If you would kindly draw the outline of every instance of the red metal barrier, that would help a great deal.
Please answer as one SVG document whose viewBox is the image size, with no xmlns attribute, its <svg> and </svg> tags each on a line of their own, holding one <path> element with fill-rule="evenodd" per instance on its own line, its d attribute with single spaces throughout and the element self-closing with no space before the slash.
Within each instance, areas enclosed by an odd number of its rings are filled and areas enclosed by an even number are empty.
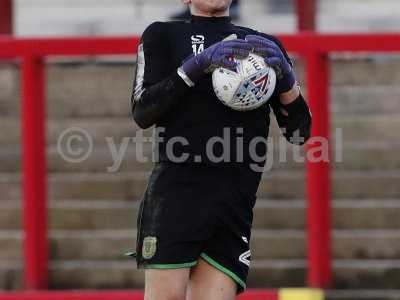
<svg viewBox="0 0 400 300">
<path fill-rule="evenodd" d="M 307 160 L 307 189 L 308 208 L 307 212 L 308 244 L 308 260 L 309 264 L 308 281 L 309 286 L 316 287 L 328 287 L 332 280 L 331 271 L 331 247 L 330 232 L 326 232 L 331 228 L 330 215 L 330 200 L 331 196 L 330 175 L 330 163 L 322 161 L 317 163 Z M 329 59 L 326 54 L 320 55 L 316 53 L 309 53 L 306 57 L 307 80 L 309 105 L 313 115 L 312 137 L 307 144 L 307 150 L 312 151 L 321 147 L 321 141 L 313 141 L 315 137 L 323 137 L 330 141 L 329 100 Z M 315 157 L 321 157 L 322 153 L 318 153 Z"/>
<path fill-rule="evenodd" d="M 13 16 L 12 18 L 13 12 L 13 1 L 11 0 L 0 0 L 0 34 L 2 34 L 11 35 L 13 31 Z"/>
<path fill-rule="evenodd" d="M 48 292 L 15 292 L 3 294 L 0 294 L 0 298 L 3 300 L 143 300 L 143 293 L 139 291 L 79 291 L 57 292 Z M 278 300 L 279 298 L 278 291 L 273 290 L 267 291 L 250 290 L 237 297 L 237 300 Z"/>
<path fill-rule="evenodd" d="M 139 39 L 127 37 L 123 38 L 76 38 L 54 39 L 22 39 L 0 38 L 0 58 L 22 58 L 23 132 L 23 175 L 25 234 L 25 271 L 24 275 L 26 287 L 33 289 L 45 288 L 47 283 L 46 191 L 45 126 L 45 113 L 43 67 L 41 60 L 48 56 L 60 55 L 75 56 L 79 55 L 132 54 L 136 51 Z M 297 35 L 283 35 L 281 38 L 287 49 L 306 58 L 309 103 L 314 117 L 312 135 L 329 138 L 329 79 L 328 54 L 335 51 L 368 52 L 400 52 L 400 34 L 380 34 L 370 35 L 364 34 L 336 35 L 301 34 Z M 331 281 L 330 202 L 330 166 L 328 162 L 307 162 L 308 229 L 308 285 L 316 287 L 327 287 Z M 319 147 L 319 142 L 308 144 L 310 150 Z"/>
<path fill-rule="evenodd" d="M 21 77 L 22 87 L 22 133 L 23 155 L 22 159 L 23 165 L 23 185 L 24 204 L 23 209 L 25 236 L 24 245 L 25 285 L 26 289 L 47 288 L 47 270 L 48 250 L 46 229 L 47 225 L 47 210 L 46 205 L 47 201 L 46 168 L 45 115 L 45 92 L 44 65 L 41 57 L 37 57 L 29 55 L 24 55 L 22 63 Z"/>
<path fill-rule="evenodd" d="M 2 300 L 143 300 L 143 293 L 139 291 L 79 291 L 75 291 L 61 292 L 63 291 L 51 292 L 44 291 L 42 292 L 13 292 L 2 294 L 0 296 Z"/>
<path fill-rule="evenodd" d="M 315 31 L 316 29 L 317 9 L 317 5 L 316 0 L 298 0 L 296 1 L 297 15 L 297 27 L 298 31 L 302 32 L 303 31 Z"/>
</svg>

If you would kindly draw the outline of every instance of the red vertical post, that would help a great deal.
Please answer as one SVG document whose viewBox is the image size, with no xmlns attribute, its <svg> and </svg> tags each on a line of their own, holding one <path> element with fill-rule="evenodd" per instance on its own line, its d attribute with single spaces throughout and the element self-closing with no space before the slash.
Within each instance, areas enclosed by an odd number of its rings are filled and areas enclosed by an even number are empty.
<svg viewBox="0 0 400 300">
<path fill-rule="evenodd" d="M 328 153 L 330 161 L 330 149 L 323 149 L 323 144 L 322 139 L 330 144 L 330 135 L 329 90 L 330 84 L 329 79 L 330 75 L 328 55 L 314 52 L 307 55 L 306 62 L 308 93 L 309 106 L 313 115 L 312 136 L 310 140 L 307 144 L 307 191 L 308 205 L 307 216 L 308 238 L 308 285 L 312 287 L 318 287 L 322 288 L 330 285 L 332 280 L 331 261 L 331 192 L 330 167 L 330 162 L 322 159 L 322 151 Z"/>
<path fill-rule="evenodd" d="M 0 0 L 0 34 L 2 34 L 11 35 L 13 30 L 13 25 L 12 27 L 13 21 L 13 11 L 12 0 Z"/>
<path fill-rule="evenodd" d="M 23 57 L 21 72 L 22 90 L 22 126 L 23 194 L 23 200 L 24 202 L 23 209 L 25 238 L 24 243 L 24 280 L 25 288 L 30 289 L 42 289 L 47 288 L 47 283 L 48 277 L 47 270 L 48 250 L 46 229 L 47 223 L 47 218 L 46 203 L 47 199 L 46 172 L 46 153 L 45 130 L 45 94 L 44 89 L 45 85 L 44 70 L 44 65 L 41 58 L 30 56 Z"/>
<path fill-rule="evenodd" d="M 297 10 L 297 17 L 298 31 L 315 31 L 316 29 L 316 21 L 317 13 L 316 0 L 296 0 Z"/>
</svg>

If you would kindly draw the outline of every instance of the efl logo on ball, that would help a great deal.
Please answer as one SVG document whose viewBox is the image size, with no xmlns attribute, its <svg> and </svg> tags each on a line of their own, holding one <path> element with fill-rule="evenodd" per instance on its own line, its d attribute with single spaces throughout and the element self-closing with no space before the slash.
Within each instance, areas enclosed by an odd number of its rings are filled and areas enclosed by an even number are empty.
<svg viewBox="0 0 400 300">
<path fill-rule="evenodd" d="M 242 111 L 254 110 L 267 102 L 271 97 L 274 91 L 276 83 L 276 74 L 272 67 L 268 66 L 262 57 L 251 53 L 246 59 L 235 59 L 237 66 L 235 71 L 220 67 L 213 72 L 212 79 L 215 93 L 219 100 L 224 104 L 235 110 Z"/>
</svg>

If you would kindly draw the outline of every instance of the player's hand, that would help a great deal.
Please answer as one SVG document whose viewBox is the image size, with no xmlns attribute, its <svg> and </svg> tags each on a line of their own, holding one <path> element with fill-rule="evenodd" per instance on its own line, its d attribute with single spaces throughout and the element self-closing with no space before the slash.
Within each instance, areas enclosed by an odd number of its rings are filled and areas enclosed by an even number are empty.
<svg viewBox="0 0 400 300">
<path fill-rule="evenodd" d="M 231 69 L 236 69 L 236 62 L 231 57 L 240 58 L 247 58 L 253 48 L 252 45 L 244 40 L 238 39 L 233 39 L 235 40 L 222 41 L 215 44 L 206 49 L 201 54 L 190 56 L 183 64 L 181 68 L 184 72 L 193 82 L 197 82 L 206 73 L 210 72 L 218 67 L 223 67 Z"/>
<path fill-rule="evenodd" d="M 277 84 L 276 89 L 279 94 L 287 92 L 291 90 L 296 82 L 294 73 L 292 67 L 287 60 L 285 56 L 278 45 L 274 42 L 268 39 L 261 36 L 255 35 L 249 35 L 244 39 L 254 47 L 253 52 L 265 58 L 265 62 L 269 65 L 274 68 L 277 74 Z"/>
</svg>

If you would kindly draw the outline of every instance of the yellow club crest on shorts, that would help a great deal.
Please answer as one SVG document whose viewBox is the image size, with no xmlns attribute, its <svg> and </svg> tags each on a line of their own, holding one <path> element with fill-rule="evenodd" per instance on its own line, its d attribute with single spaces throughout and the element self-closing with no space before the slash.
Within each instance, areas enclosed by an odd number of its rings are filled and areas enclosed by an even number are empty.
<svg viewBox="0 0 400 300">
<path fill-rule="evenodd" d="M 142 257 L 145 259 L 150 259 L 155 255 L 157 247 L 157 238 L 155 237 L 147 236 L 149 237 L 145 237 L 143 241 L 142 252 Z"/>
</svg>

